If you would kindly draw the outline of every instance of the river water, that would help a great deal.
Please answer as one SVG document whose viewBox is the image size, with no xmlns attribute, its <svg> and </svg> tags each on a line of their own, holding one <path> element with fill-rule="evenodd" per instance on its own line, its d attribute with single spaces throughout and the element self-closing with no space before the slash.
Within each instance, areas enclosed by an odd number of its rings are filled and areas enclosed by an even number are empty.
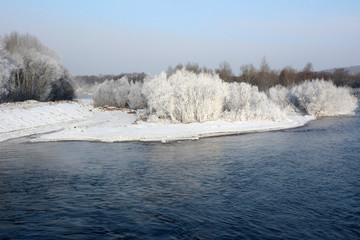
<svg viewBox="0 0 360 240">
<path fill-rule="evenodd" d="M 284 131 L 259 133 L 168 143 L 107 143 L 73 142 L 27 143 L 25 138 L 0 143 L 0 239 L 360 239 L 360 116 L 359 109 L 355 116 L 324 118 L 309 123 L 304 127 Z"/>
</svg>

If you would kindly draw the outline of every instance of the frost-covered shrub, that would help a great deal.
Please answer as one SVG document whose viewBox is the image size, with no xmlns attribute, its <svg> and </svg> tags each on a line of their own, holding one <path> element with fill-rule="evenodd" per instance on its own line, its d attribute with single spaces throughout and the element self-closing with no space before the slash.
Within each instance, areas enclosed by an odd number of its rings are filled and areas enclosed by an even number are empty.
<svg viewBox="0 0 360 240">
<path fill-rule="evenodd" d="M 171 85 L 167 79 L 166 75 L 164 72 L 152 78 L 146 79 L 143 86 L 142 93 L 146 99 L 147 105 L 147 114 L 150 115 L 155 116 L 154 119 L 158 118 L 159 119 L 166 119 L 175 120 L 172 114 L 174 111 L 174 103 L 173 90 Z"/>
<path fill-rule="evenodd" d="M 142 82 L 129 82 L 127 77 L 125 76 L 120 79 L 116 80 L 107 80 L 102 83 L 98 85 L 94 95 L 94 105 L 98 107 L 99 106 L 112 106 L 121 108 L 128 107 L 136 109 L 140 108 L 144 108 L 146 105 L 144 98 L 141 93 L 142 87 Z"/>
<path fill-rule="evenodd" d="M 143 83 L 139 81 L 136 82 L 130 81 L 130 87 L 128 95 L 128 105 L 130 108 L 137 109 L 145 108 L 146 106 L 146 102 L 144 97 L 142 94 Z"/>
<path fill-rule="evenodd" d="M 235 120 L 247 121 L 250 120 L 282 120 L 286 119 L 286 115 L 284 113 L 274 102 L 270 101 L 265 93 L 258 90 L 258 87 L 245 83 L 231 83 L 227 84 L 228 90 L 226 97 L 224 106 L 226 111 L 225 114 L 226 118 L 229 118 Z"/>
<path fill-rule="evenodd" d="M 317 80 L 307 81 L 299 85 L 293 87 L 290 91 L 289 99 L 294 105 L 296 107 L 305 113 L 314 116 L 331 116 L 354 113 L 357 106 L 357 101 L 356 97 L 352 96 L 349 89 L 342 87 L 336 87 L 331 81 Z"/>
<path fill-rule="evenodd" d="M 166 73 L 162 73 L 155 77 L 144 82 L 143 93 L 147 101 L 148 108 L 147 111 L 150 118 L 156 121 L 159 119 L 167 119 L 174 122 L 181 122 L 185 123 L 210 121 L 219 119 L 223 111 L 224 99 L 226 92 L 226 87 L 217 74 L 205 73 L 196 74 L 183 69 L 178 71 L 167 79 Z"/>
<path fill-rule="evenodd" d="M 269 89 L 268 94 L 270 99 L 288 114 L 301 113 L 316 116 L 332 116 L 346 114 L 352 114 L 357 106 L 357 99 L 351 94 L 350 90 L 344 87 L 336 87 L 333 82 L 316 79 L 317 80 L 307 81 L 294 86 L 290 89 L 279 85 Z"/>
<path fill-rule="evenodd" d="M 114 106 L 119 107 L 142 108 L 146 107 L 145 115 L 151 121 L 157 122 L 162 121 L 187 123 L 196 122 L 202 122 L 215 120 L 240 121 L 267 120 L 278 121 L 287 120 L 289 115 L 298 114 L 307 114 L 315 116 L 327 116 L 352 113 L 357 105 L 356 98 L 351 95 L 348 89 L 335 87 L 332 83 L 319 80 L 303 83 L 290 89 L 280 86 L 273 87 L 265 94 L 256 87 L 246 83 L 226 83 L 221 80 L 218 75 L 211 73 L 192 73 L 183 69 L 168 77 L 164 72 L 152 78 L 146 79 L 142 82 L 129 82 L 126 76 L 116 81 L 111 80 L 99 85 L 94 97 L 95 106 Z"/>
<path fill-rule="evenodd" d="M 157 121 L 164 119 L 174 122 L 201 122 L 220 119 L 227 120 L 245 121 L 254 120 L 272 120 L 276 121 L 288 119 L 288 115 L 299 114 L 308 114 L 314 116 L 330 116 L 342 114 L 351 114 L 357 106 L 356 98 L 351 95 L 348 89 L 335 87 L 332 82 L 326 82 L 322 80 L 316 80 L 304 83 L 289 89 L 281 86 L 277 86 L 270 89 L 266 95 L 264 92 L 259 91 L 257 87 L 246 83 L 225 83 L 220 80 L 217 75 L 209 74 L 196 74 L 188 72 L 183 69 L 168 77 L 163 73 L 145 82 L 142 92 L 146 98 L 148 107 L 147 112 L 149 118 L 153 121 Z"/>
<path fill-rule="evenodd" d="M 291 101 L 290 89 L 281 85 L 278 85 L 273 87 L 268 90 L 267 94 L 270 100 L 271 101 L 275 104 L 280 107 L 281 110 L 288 114 L 294 114 L 298 111 Z"/>
<path fill-rule="evenodd" d="M 94 100 L 94 105 L 97 106 L 107 106 L 122 107 L 126 107 L 127 101 L 127 97 L 129 90 L 129 83 L 126 77 L 116 81 L 112 80 L 107 80 L 101 84 L 99 84 L 96 90 L 93 98 Z"/>
</svg>

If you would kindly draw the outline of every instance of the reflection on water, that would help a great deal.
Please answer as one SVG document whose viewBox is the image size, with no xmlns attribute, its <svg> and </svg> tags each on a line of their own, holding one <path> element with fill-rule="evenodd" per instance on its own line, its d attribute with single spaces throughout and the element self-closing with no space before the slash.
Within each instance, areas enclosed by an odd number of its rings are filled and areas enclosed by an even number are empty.
<svg viewBox="0 0 360 240">
<path fill-rule="evenodd" d="M 283 131 L 204 139 L 197 141 L 185 141 L 166 144 L 152 143 L 117 143 L 111 144 L 79 142 L 40 143 L 32 144 L 26 143 L 21 139 L 0 143 L 0 238 L 20 239 L 41 238 L 72 239 L 87 238 L 120 239 L 124 238 L 147 239 L 222 239 L 272 239 L 276 238 L 291 239 L 357 239 L 360 235 L 360 153 L 359 114 L 352 117 L 326 118 L 311 122 L 305 127 Z"/>
</svg>

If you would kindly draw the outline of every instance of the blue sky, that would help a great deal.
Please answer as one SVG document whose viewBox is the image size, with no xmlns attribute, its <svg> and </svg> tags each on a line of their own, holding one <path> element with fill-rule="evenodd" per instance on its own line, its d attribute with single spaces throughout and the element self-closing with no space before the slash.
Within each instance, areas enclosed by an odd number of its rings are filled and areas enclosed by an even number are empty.
<svg viewBox="0 0 360 240">
<path fill-rule="evenodd" d="M 330 1 L 305 0 L 301 1 L 280 0 L 276 1 L 232 1 L 228 0 L 210 1 L 185 1 L 152 1 L 78 0 L 74 1 L 42 0 L 0 0 L 0 35 L 8 34 L 13 31 L 35 35 L 43 43 L 53 49 L 60 55 L 63 65 L 67 67 L 72 74 L 113 74 L 125 72 L 145 72 L 153 75 L 159 73 L 170 65 L 174 66 L 178 63 L 196 62 L 201 66 L 216 68 L 222 60 L 229 62 L 235 74 L 239 74 L 240 65 L 251 63 L 258 67 L 264 55 L 272 69 L 280 69 L 286 66 L 291 66 L 299 70 L 303 68 L 307 62 L 312 62 L 315 70 L 360 65 L 360 1 Z"/>
</svg>

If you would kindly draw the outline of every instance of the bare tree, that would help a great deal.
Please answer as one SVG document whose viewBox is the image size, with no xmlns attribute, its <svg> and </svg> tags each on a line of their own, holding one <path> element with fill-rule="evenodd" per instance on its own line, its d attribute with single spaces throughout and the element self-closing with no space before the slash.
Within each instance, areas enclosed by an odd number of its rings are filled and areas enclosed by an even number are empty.
<svg viewBox="0 0 360 240">
<path fill-rule="evenodd" d="M 332 75 L 333 80 L 335 85 L 340 86 L 346 85 L 349 82 L 350 78 L 348 71 L 343 68 L 336 68 L 333 74 Z"/>
<path fill-rule="evenodd" d="M 263 57 L 263 58 L 260 65 L 259 71 L 257 75 L 256 84 L 259 88 L 259 89 L 264 91 L 268 89 L 269 89 L 269 87 L 273 85 L 271 76 L 270 72 L 270 68 L 266 60 L 266 57 Z"/>
<path fill-rule="evenodd" d="M 184 68 L 183 64 L 180 63 L 176 65 L 174 69 L 174 73 L 179 70 L 183 69 Z"/>
<path fill-rule="evenodd" d="M 305 66 L 300 74 L 300 78 L 299 81 L 302 80 L 308 80 L 313 78 L 313 66 L 311 62 L 308 62 Z"/>
<path fill-rule="evenodd" d="M 255 68 L 253 64 L 248 64 L 246 65 L 242 65 L 240 68 L 241 73 L 240 77 L 241 81 L 246 82 L 251 84 L 255 84 L 255 81 L 257 77 L 258 72 L 256 68 Z"/>
<path fill-rule="evenodd" d="M 279 79 L 279 83 L 284 86 L 289 86 L 295 84 L 297 81 L 297 73 L 295 69 L 290 66 L 285 66 L 280 73 Z"/>
<path fill-rule="evenodd" d="M 175 70 L 174 69 L 171 65 L 169 65 L 167 71 L 166 72 L 167 76 L 172 76 L 170 75 L 174 74 Z"/>
<path fill-rule="evenodd" d="M 209 73 L 213 72 L 213 70 L 209 68 L 208 68 L 205 66 L 203 66 L 201 71 L 204 73 Z"/>
<path fill-rule="evenodd" d="M 192 63 L 188 62 L 185 67 L 186 70 L 190 72 L 196 73 L 197 74 L 201 72 L 201 70 L 199 66 L 200 65 L 196 63 Z"/>
<path fill-rule="evenodd" d="M 311 62 L 308 62 L 303 69 L 303 72 L 313 72 L 313 66 Z"/>
<path fill-rule="evenodd" d="M 231 67 L 229 63 L 225 61 L 224 61 L 219 64 L 219 68 L 215 71 L 219 74 L 219 77 L 225 81 L 231 81 L 233 76 L 233 72 Z"/>
</svg>

